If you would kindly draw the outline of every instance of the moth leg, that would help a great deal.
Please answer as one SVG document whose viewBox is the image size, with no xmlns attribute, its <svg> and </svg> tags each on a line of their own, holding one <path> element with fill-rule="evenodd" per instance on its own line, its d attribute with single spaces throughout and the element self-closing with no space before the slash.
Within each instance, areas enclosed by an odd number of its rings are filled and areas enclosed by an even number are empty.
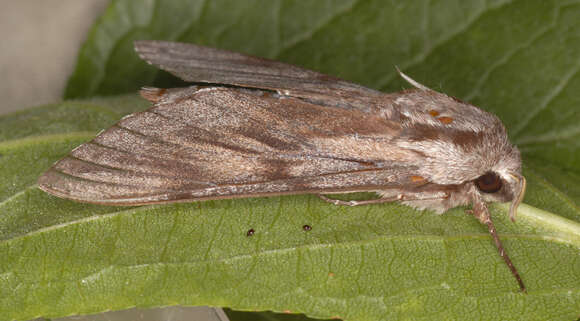
<svg viewBox="0 0 580 321">
<path fill-rule="evenodd" d="M 498 235 L 486 203 L 478 196 L 474 196 L 476 197 L 472 197 L 473 201 L 473 210 L 468 212 L 478 219 L 481 223 L 487 226 L 490 233 L 498 250 L 499 254 L 503 259 L 506 264 L 509 268 L 512 274 L 516 279 L 522 292 L 526 293 L 527 291 L 525 286 L 516 268 L 507 254 Z"/>
<path fill-rule="evenodd" d="M 331 203 L 335 205 L 350 206 L 356 206 L 373 204 L 377 204 L 396 201 L 422 200 L 443 199 L 448 198 L 449 194 L 446 192 L 431 192 L 429 193 L 422 192 L 418 193 L 412 193 L 406 194 L 402 193 L 392 196 L 386 197 L 382 197 L 377 199 L 365 200 L 358 201 L 356 200 L 346 201 L 334 199 L 329 198 L 321 194 L 316 194 L 319 198 L 327 202 Z"/>
</svg>

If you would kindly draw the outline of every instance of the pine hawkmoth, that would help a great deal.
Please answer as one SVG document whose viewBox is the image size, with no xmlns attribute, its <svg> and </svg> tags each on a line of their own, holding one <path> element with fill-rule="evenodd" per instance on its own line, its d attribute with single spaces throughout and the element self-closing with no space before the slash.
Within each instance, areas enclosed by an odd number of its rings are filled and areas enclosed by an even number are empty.
<svg viewBox="0 0 580 321">
<path fill-rule="evenodd" d="M 522 174 L 519 150 L 509 142 L 505 128 L 497 117 L 474 106 L 431 89 L 400 73 L 414 88 L 396 93 L 383 93 L 336 78 L 287 64 L 231 52 L 189 44 L 157 41 L 137 41 L 134 46 L 142 59 L 187 81 L 197 83 L 189 87 L 168 89 L 142 88 L 141 95 L 154 104 L 150 109 L 127 116 L 89 142 L 78 147 L 43 174 L 38 182 L 41 189 L 56 196 L 83 202 L 113 205 L 135 205 L 305 193 L 318 194 L 323 200 L 339 205 L 359 205 L 398 201 L 419 209 L 429 209 L 439 213 L 460 205 L 473 205 L 470 213 L 487 226 L 501 255 L 525 293 L 524 283 L 502 246 L 488 209 L 487 202 L 511 200 L 510 219 L 515 220 L 516 210 L 524 196 L 526 181 Z M 345 201 L 333 199 L 323 195 L 373 190 L 380 198 L 364 201 Z"/>
</svg>

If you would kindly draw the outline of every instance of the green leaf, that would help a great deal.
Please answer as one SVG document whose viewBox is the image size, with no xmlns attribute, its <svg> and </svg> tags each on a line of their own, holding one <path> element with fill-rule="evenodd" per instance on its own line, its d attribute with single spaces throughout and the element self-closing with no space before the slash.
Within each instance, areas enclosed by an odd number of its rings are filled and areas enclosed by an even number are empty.
<svg viewBox="0 0 580 321">
<path fill-rule="evenodd" d="M 384 1 L 142 1 L 114 0 L 89 35 L 65 94 L 70 98 L 133 92 L 142 85 L 169 86 L 178 82 L 138 60 L 131 47 L 134 39 L 162 39 L 194 42 L 269 57 L 332 74 L 388 92 L 407 86 L 395 76 L 394 64 L 430 87 L 467 100 L 498 115 L 507 126 L 513 140 L 521 149 L 529 190 L 515 225 L 506 218 L 506 204 L 491 207 L 503 243 L 529 288 L 529 295 L 519 293 L 514 279 L 496 251 L 485 228 L 458 208 L 439 216 L 395 204 L 351 208 L 335 207 L 310 196 L 245 199 L 133 208 L 117 208 L 75 203 L 48 196 L 35 187 L 36 178 L 56 160 L 127 113 L 146 108 L 148 103 L 132 95 L 95 100 L 71 101 L 0 117 L 0 320 L 65 316 L 131 308 L 181 304 L 222 306 L 242 310 L 287 311 L 322 318 L 340 317 L 346 320 L 416 319 L 421 320 L 493 319 L 508 320 L 573 320 L 580 309 L 580 113 L 580 60 L 580 3 L 576 1 L 409 1 L 388 3 Z M 301 228 L 308 223 L 312 231 Z"/>
</svg>

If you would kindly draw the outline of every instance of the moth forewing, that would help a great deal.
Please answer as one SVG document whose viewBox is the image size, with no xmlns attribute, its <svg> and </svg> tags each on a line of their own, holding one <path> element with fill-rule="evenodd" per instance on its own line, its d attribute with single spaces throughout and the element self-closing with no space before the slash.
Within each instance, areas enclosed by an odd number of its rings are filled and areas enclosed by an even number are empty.
<svg viewBox="0 0 580 321">
<path fill-rule="evenodd" d="M 195 45 L 155 41 L 138 41 L 135 48 L 143 59 L 188 81 L 208 82 L 185 88 L 166 89 L 144 88 L 140 94 L 154 104 L 150 109 L 127 116 L 58 162 L 39 178 L 40 188 L 56 196 L 84 202 L 118 205 L 134 205 L 304 193 L 323 194 L 363 191 L 378 191 L 380 199 L 360 202 L 336 201 L 323 196 L 325 200 L 341 205 L 360 205 L 384 202 L 399 201 L 419 209 L 429 209 L 441 213 L 455 206 L 473 204 L 475 216 L 487 225 L 500 252 L 524 291 L 524 284 L 503 249 L 484 202 L 513 200 L 510 215 L 514 219 L 517 206 L 522 200 L 525 189 L 519 153 L 509 142 L 505 129 L 497 117 L 469 104 L 432 90 L 401 73 L 402 77 L 416 88 L 398 93 L 386 94 L 319 73 L 283 63 Z"/>
</svg>

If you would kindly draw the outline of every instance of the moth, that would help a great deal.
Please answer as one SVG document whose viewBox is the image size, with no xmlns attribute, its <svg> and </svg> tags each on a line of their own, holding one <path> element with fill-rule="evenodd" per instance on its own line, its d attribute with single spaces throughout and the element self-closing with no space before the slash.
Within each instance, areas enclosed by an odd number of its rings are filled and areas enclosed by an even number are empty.
<svg viewBox="0 0 580 321">
<path fill-rule="evenodd" d="M 287 64 L 237 53 L 189 44 L 158 41 L 136 41 L 135 48 L 140 57 L 149 63 L 195 85 L 169 89 L 143 88 L 140 94 L 154 105 L 150 108 L 127 116 L 89 142 L 78 147 L 43 174 L 38 180 L 39 188 L 53 195 L 77 201 L 110 205 L 136 205 L 310 193 L 334 204 L 353 206 L 398 201 L 418 209 L 427 209 L 440 213 L 454 207 L 471 204 L 470 213 L 487 227 L 501 256 L 518 282 L 521 291 L 526 291 L 523 281 L 503 248 L 486 203 L 511 201 L 510 218 L 515 221 L 517 207 L 524 197 L 526 181 L 521 174 L 521 162 L 519 150 L 509 142 L 505 127 L 497 117 L 463 101 L 435 91 L 398 72 L 415 88 L 395 93 L 384 93 L 326 75 Z M 325 194 L 375 191 L 379 198 L 363 201 L 347 201 L 332 199 Z"/>
</svg>

